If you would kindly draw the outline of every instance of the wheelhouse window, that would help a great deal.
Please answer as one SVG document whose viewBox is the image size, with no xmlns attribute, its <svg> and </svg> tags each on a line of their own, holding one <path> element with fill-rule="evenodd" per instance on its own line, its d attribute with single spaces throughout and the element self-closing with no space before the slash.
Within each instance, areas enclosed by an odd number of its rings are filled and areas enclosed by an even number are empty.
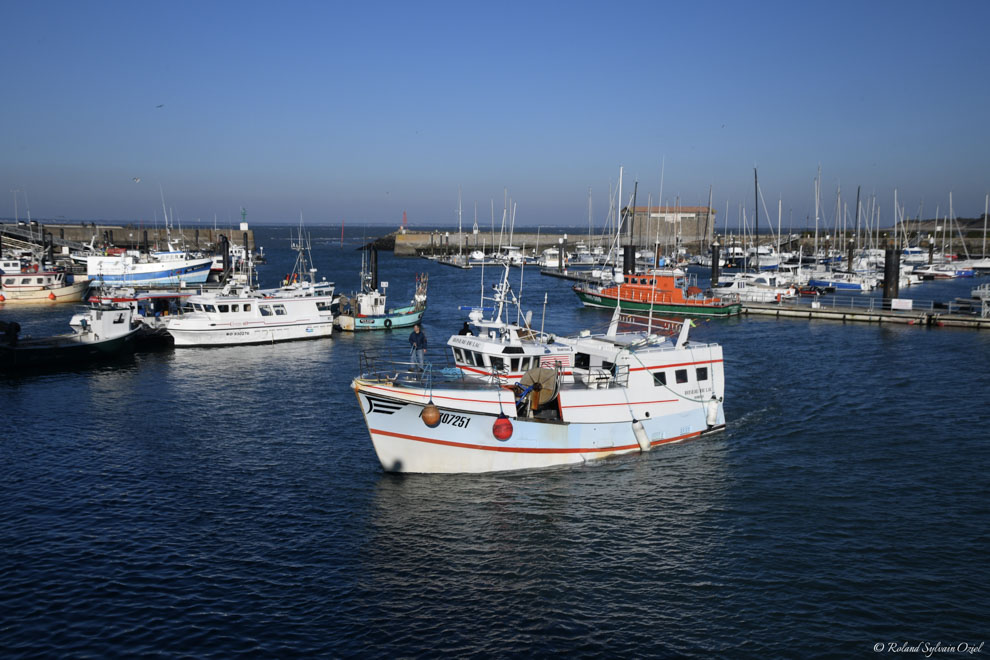
<svg viewBox="0 0 990 660">
<path fill-rule="evenodd" d="M 250 303 L 245 303 L 243 306 L 243 311 L 246 312 L 250 312 L 252 307 Z"/>
<path fill-rule="evenodd" d="M 699 367 L 696 371 L 696 375 L 699 382 L 708 380 L 708 367 Z"/>
<path fill-rule="evenodd" d="M 504 362 L 502 358 L 493 356 L 490 359 L 492 368 L 498 371 L 502 371 L 504 368 Z"/>
<path fill-rule="evenodd" d="M 272 316 L 272 311 L 270 305 L 259 305 L 259 309 L 262 316 Z"/>
<path fill-rule="evenodd" d="M 652 373 L 655 386 L 666 386 L 667 382 L 666 373 L 662 371 L 657 371 Z"/>
<path fill-rule="evenodd" d="M 15 283 L 15 279 L 13 278 L 9 278 L 4 281 L 4 283 L 7 285 L 12 285 Z"/>
<path fill-rule="evenodd" d="M 459 362 L 464 362 L 463 354 L 460 348 L 453 348 L 453 352 L 455 360 Z"/>
<path fill-rule="evenodd" d="M 520 362 L 519 358 L 510 358 L 510 371 L 514 373 L 519 370 Z"/>
<path fill-rule="evenodd" d="M 590 369 L 590 355 L 578 352 L 580 353 L 576 353 L 575 358 L 574 366 L 577 368 L 586 369 Z"/>
<path fill-rule="evenodd" d="M 675 375 L 676 383 L 681 384 L 688 382 L 688 371 L 685 369 L 679 369 L 675 371 Z"/>
<path fill-rule="evenodd" d="M 240 310 L 240 305 L 238 304 L 231 304 L 230 308 L 232 313 L 233 312 L 239 312 Z"/>
<path fill-rule="evenodd" d="M 225 304 L 219 304 L 218 307 L 219 312 L 224 313 L 228 313 L 229 311 L 229 305 Z"/>
<path fill-rule="evenodd" d="M 210 304 L 204 304 L 204 308 L 206 312 L 215 313 L 217 312 L 216 308 L 214 305 Z"/>
<path fill-rule="evenodd" d="M 288 314 L 283 304 L 277 304 L 273 306 L 275 314 L 280 316 Z"/>
</svg>

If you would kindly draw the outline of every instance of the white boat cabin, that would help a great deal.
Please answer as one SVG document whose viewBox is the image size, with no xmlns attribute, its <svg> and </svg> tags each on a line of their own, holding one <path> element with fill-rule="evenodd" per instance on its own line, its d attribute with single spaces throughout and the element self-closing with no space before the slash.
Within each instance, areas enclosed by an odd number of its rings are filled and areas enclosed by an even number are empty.
<svg viewBox="0 0 990 660">
<path fill-rule="evenodd" d="M 61 272 L 42 271 L 31 273 L 5 274 L 2 278 L 2 286 L 4 290 L 13 291 L 39 291 L 66 287 L 65 274 Z"/>
</svg>

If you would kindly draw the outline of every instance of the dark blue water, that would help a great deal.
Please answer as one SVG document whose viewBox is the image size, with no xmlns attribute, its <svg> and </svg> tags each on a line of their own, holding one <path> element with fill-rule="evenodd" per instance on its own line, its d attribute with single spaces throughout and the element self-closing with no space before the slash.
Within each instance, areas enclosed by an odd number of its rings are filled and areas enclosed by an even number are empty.
<svg viewBox="0 0 990 660">
<path fill-rule="evenodd" d="M 693 337 L 725 345 L 727 433 L 575 470 L 504 476 L 401 476 L 382 473 L 350 388 L 359 349 L 406 344 L 400 332 L 275 345 L 142 353 L 99 368 L 0 378 L 0 646 L 4 657 L 260 656 L 391 657 L 435 656 L 702 657 L 850 657 L 872 655 L 875 643 L 978 643 L 989 637 L 990 457 L 990 332 L 744 318 L 698 324 Z M 381 274 L 395 303 L 411 297 L 415 272 L 430 272 L 430 306 L 424 327 L 435 348 L 462 325 L 456 305 L 476 302 L 481 270 L 463 271 L 382 254 Z M 602 325 L 609 314 L 580 308 L 567 283 L 526 271 L 522 295 L 538 321 L 548 291 L 547 327 L 563 332 Z M 317 266 L 344 291 L 358 285 L 359 252 L 330 243 L 332 230 L 312 229 Z M 262 283 L 273 284 L 292 266 L 287 229 L 257 231 L 270 259 Z M 30 312 L 2 309 L 0 319 L 19 319 L 25 330 L 65 329 L 72 310 L 61 307 Z M 937 282 L 912 291 L 916 297 L 946 300 L 965 293 L 973 282 Z"/>
</svg>

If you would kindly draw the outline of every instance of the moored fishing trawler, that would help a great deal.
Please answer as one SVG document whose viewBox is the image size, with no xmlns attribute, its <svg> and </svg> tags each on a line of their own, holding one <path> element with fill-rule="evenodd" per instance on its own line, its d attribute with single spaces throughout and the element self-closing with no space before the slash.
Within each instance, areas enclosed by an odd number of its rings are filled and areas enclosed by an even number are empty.
<svg viewBox="0 0 990 660">
<path fill-rule="evenodd" d="M 229 283 L 219 292 L 203 292 L 187 298 L 178 316 L 170 316 L 166 322 L 166 329 L 177 347 L 270 343 L 332 336 L 334 317 L 332 312 L 334 287 L 332 282 L 316 280 L 316 268 L 311 267 L 310 242 L 300 227 L 300 237 L 296 249 L 298 254 L 293 273 L 287 276 L 280 288 L 260 290 L 253 287 L 253 265 L 250 255 L 242 264 L 241 277 L 235 272 L 231 282 L 243 282 L 237 284 Z"/>
<path fill-rule="evenodd" d="M 19 338 L 20 326 L 15 322 L 4 323 L 3 333 L 0 337 L 0 368 L 44 367 L 81 364 L 115 356 L 131 348 L 137 328 L 132 322 L 132 313 L 129 307 L 110 304 L 95 304 L 85 312 L 73 316 L 70 321 L 73 332 L 54 336 Z"/>
<path fill-rule="evenodd" d="M 654 446 L 689 439 L 724 428 L 723 398 L 724 388 L 722 348 L 716 344 L 692 344 L 688 339 L 690 320 L 679 325 L 677 340 L 647 332 L 618 332 L 618 311 L 607 333 L 595 335 L 585 332 L 566 340 L 575 353 L 571 379 L 564 379 L 560 366 L 532 368 L 513 386 L 501 378 L 483 379 L 447 375 L 430 369 L 423 373 L 412 372 L 409 364 L 386 361 L 367 354 L 362 357 L 362 373 L 352 383 L 379 460 L 386 471 L 422 473 L 477 473 L 545 468 L 578 464 L 622 454 L 648 451 Z"/>
<path fill-rule="evenodd" d="M 230 288 L 220 292 L 201 293 L 187 298 L 180 315 L 168 317 L 166 328 L 176 347 L 209 346 L 267 343 L 324 337 L 331 336 L 333 327 L 332 302 L 329 296 L 302 297 L 293 295 L 263 297 L 248 289 Z"/>
<path fill-rule="evenodd" d="M 16 273 L 6 273 L 0 276 L 0 304 L 28 304 L 78 302 L 82 300 L 90 285 L 89 281 L 84 278 L 68 282 L 65 272 L 43 271 Z"/>
<path fill-rule="evenodd" d="M 420 322 L 426 310 L 428 275 L 424 273 L 416 276 L 414 297 L 408 305 L 395 308 L 387 307 L 385 290 L 388 286 L 387 282 L 379 282 L 377 266 L 377 250 L 372 248 L 369 253 L 362 256 L 361 291 L 348 296 L 342 295 L 338 298 L 334 308 L 336 326 L 343 331 L 387 330 L 414 326 Z"/>
</svg>

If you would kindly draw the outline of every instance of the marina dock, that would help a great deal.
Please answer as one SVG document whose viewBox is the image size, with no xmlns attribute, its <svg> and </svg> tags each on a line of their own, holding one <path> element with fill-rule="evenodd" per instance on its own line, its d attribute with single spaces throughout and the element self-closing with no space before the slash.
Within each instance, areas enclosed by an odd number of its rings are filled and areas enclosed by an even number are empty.
<svg viewBox="0 0 990 660">
<path fill-rule="evenodd" d="M 927 303 L 921 306 L 914 306 L 910 309 L 891 309 L 890 301 L 876 298 L 831 296 L 808 303 L 744 302 L 742 313 L 748 315 L 774 316 L 779 318 L 820 319 L 845 322 L 876 323 L 890 323 L 931 327 L 961 327 L 979 329 L 990 329 L 990 317 L 964 313 L 953 304 Z"/>
</svg>

